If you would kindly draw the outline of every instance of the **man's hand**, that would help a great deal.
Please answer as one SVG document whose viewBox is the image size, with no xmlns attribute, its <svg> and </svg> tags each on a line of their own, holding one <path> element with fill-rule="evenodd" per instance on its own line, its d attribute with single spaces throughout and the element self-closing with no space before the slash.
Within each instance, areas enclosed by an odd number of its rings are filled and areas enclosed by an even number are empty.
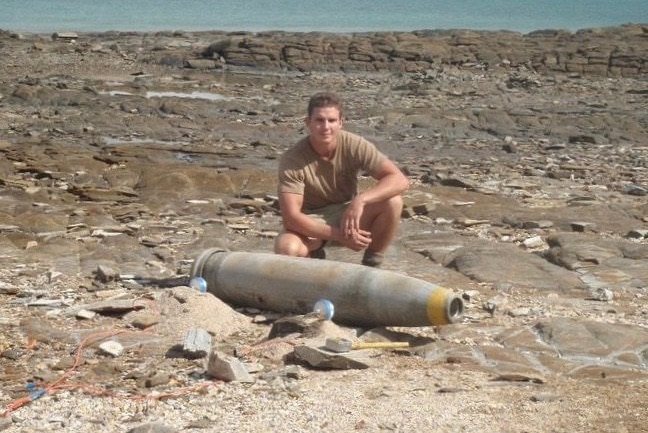
<svg viewBox="0 0 648 433">
<path fill-rule="evenodd" d="M 360 224 L 364 209 L 364 203 L 357 196 L 348 204 L 340 220 L 340 230 L 344 238 L 350 238 L 359 231 L 361 226 Z"/>
<path fill-rule="evenodd" d="M 355 197 L 347 206 L 341 218 L 339 228 L 341 235 L 340 243 L 350 249 L 357 251 L 364 249 L 371 243 L 371 232 L 361 229 L 360 223 L 364 210 L 364 202 L 359 197 Z"/>
<path fill-rule="evenodd" d="M 364 249 L 368 247 L 371 242 L 371 233 L 368 231 L 357 229 L 348 235 L 346 234 L 339 239 L 339 242 L 344 246 L 354 251 L 359 251 Z"/>
</svg>

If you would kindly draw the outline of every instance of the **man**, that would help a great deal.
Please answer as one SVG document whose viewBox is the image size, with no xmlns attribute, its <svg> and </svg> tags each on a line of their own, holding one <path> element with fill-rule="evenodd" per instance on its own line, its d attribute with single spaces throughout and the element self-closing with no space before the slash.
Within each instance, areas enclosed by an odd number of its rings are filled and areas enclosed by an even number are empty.
<svg viewBox="0 0 648 433">
<path fill-rule="evenodd" d="M 355 251 L 365 250 L 362 261 L 364 265 L 377 267 L 381 265 L 386 249 L 396 233 L 400 220 L 403 205 L 401 195 L 409 186 L 409 181 L 393 162 L 377 150 L 373 144 L 359 136 L 343 130 L 343 109 L 341 100 L 332 93 L 318 93 L 310 99 L 305 122 L 310 134 L 284 153 L 279 163 L 278 182 L 278 194 L 284 229 L 276 239 L 274 248 L 276 253 L 293 256 L 321 258 L 326 257 L 323 248 L 327 241 L 336 242 Z M 372 187 L 362 192 L 358 191 L 358 175 L 368 173 L 377 181 Z"/>
</svg>

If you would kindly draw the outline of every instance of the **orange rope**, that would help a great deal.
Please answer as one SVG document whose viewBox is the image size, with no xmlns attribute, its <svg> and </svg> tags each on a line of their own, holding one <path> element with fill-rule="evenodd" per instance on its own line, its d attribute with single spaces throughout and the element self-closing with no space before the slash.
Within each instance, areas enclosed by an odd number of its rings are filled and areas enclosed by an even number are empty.
<svg viewBox="0 0 648 433">
<path fill-rule="evenodd" d="M 160 393 L 155 395 L 133 394 L 119 394 L 105 388 L 97 387 L 89 384 L 77 383 L 64 384 L 81 363 L 81 359 L 82 351 L 88 341 L 93 339 L 109 337 L 125 333 L 130 333 L 134 332 L 138 333 L 146 331 L 113 330 L 93 333 L 85 337 L 79 344 L 75 357 L 73 365 L 63 374 L 57 379 L 46 386 L 32 391 L 28 396 L 18 398 L 9 403 L 0 417 L 4 418 L 17 409 L 26 405 L 45 394 L 52 393 L 57 390 L 64 389 L 80 389 L 92 394 L 99 396 L 107 396 L 126 399 L 139 400 L 151 399 L 156 400 L 183 395 L 214 385 L 218 381 L 207 381 L 196 385 L 179 388 L 171 392 Z"/>
</svg>

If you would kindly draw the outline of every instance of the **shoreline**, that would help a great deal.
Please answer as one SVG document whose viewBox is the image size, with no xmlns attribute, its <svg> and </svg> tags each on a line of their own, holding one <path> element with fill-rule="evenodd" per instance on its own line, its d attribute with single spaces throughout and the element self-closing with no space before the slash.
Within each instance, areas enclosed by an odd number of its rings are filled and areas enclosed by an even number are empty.
<svg viewBox="0 0 648 433">
<path fill-rule="evenodd" d="M 336 72 L 393 72 L 400 73 L 422 72 L 450 67 L 475 70 L 525 68 L 530 72 L 546 75 L 573 74 L 602 77 L 640 77 L 648 73 L 648 24 L 627 24 L 620 26 L 584 29 L 576 32 L 564 30 L 541 30 L 525 34 L 510 31 L 440 30 L 426 30 L 403 32 L 368 32 L 346 33 L 269 31 L 265 32 L 228 31 L 98 32 L 60 32 L 49 35 L 35 34 L 19 34 L 0 30 L 0 36 L 20 40 L 56 40 L 60 43 L 90 44 L 94 50 L 106 51 L 119 47 L 132 46 L 139 61 L 162 65 L 206 70 L 249 69 L 260 71 Z"/>
<path fill-rule="evenodd" d="M 6 27 L 0 26 L 0 32 L 26 36 L 37 36 L 46 37 L 56 33 L 75 33 L 81 35 L 89 35 L 98 36 L 104 34 L 140 35 L 145 34 L 172 34 L 177 33 L 198 34 L 249 34 L 254 35 L 272 33 L 295 34 L 327 34 L 340 36 L 351 35 L 413 33 L 450 33 L 454 32 L 501 33 L 513 33 L 525 36 L 537 33 L 554 32 L 564 32 L 574 34 L 585 32 L 601 30 L 612 30 L 626 27 L 643 26 L 648 27 L 648 22 L 640 22 L 628 21 L 623 23 L 599 25 L 592 25 L 580 27 L 566 27 L 556 26 L 532 28 L 528 29 L 499 28 L 447 27 L 376 29 L 316 29 L 298 28 L 294 29 L 278 28 L 240 28 L 234 27 L 212 28 L 203 27 L 191 28 L 151 28 L 147 29 L 79 28 L 59 26 L 43 29 L 37 29 Z"/>
</svg>

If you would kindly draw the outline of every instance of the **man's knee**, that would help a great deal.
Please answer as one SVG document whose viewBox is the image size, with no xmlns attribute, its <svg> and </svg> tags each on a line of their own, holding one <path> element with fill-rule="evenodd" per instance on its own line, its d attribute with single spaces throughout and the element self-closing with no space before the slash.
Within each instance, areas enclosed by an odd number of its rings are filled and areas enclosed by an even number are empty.
<svg viewBox="0 0 648 433">
<path fill-rule="evenodd" d="M 387 201 L 389 207 L 394 213 L 400 217 L 401 214 L 403 209 L 403 200 L 401 195 L 397 195 L 393 197 L 392 197 L 388 200 Z"/>
<path fill-rule="evenodd" d="M 397 195 L 381 202 L 375 203 L 371 205 L 371 208 L 366 208 L 367 212 L 363 215 L 366 226 L 364 227 L 372 227 L 377 220 L 381 224 L 387 224 L 392 225 L 392 222 L 397 225 L 400 220 L 402 214 L 403 204 L 403 200 L 401 196 Z"/>
<path fill-rule="evenodd" d="M 307 247 L 301 241 L 297 236 L 291 233 L 282 233 L 275 239 L 274 248 L 274 253 L 291 256 L 299 256 L 303 257 L 307 255 L 308 251 Z"/>
<path fill-rule="evenodd" d="M 403 201 L 402 196 L 398 195 L 385 200 L 382 204 L 382 208 L 379 213 L 389 215 L 390 219 L 399 220 L 401 216 L 403 207 Z"/>
</svg>

